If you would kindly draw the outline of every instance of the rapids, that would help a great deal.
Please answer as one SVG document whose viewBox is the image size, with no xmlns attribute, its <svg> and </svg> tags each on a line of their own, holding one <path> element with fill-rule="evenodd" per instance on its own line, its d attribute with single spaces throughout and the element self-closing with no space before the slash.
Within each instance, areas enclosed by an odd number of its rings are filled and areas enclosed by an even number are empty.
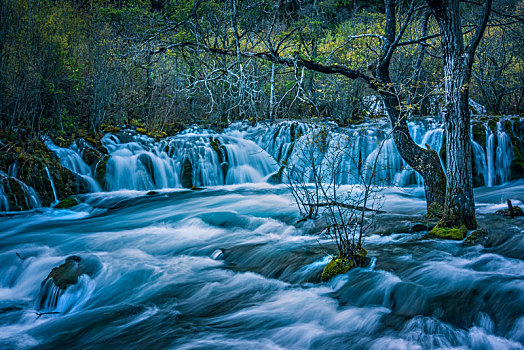
<svg viewBox="0 0 524 350">
<path fill-rule="evenodd" d="M 211 187 L 200 191 L 173 189 L 158 190 L 155 194 L 132 190 L 93 193 L 81 196 L 81 203 L 71 210 L 40 208 L 0 218 L 0 348 L 11 349 L 134 349 L 422 349 L 435 348 L 522 349 L 524 341 L 524 218 L 507 219 L 492 214 L 509 196 L 517 206 L 524 201 L 524 180 L 500 186 L 475 190 L 480 223 L 493 231 L 485 245 L 467 246 L 460 242 L 423 239 L 423 233 L 395 233 L 386 236 L 368 235 L 364 244 L 375 262 L 368 268 L 354 269 L 325 283 L 319 283 L 320 274 L 334 248 L 330 242 L 315 234 L 319 230 L 311 220 L 296 226 L 298 214 L 286 185 L 255 184 Z M 63 291 L 49 291 L 49 299 L 40 305 L 39 295 L 42 283 L 51 270 L 72 255 L 97 258 L 102 266 L 92 276 L 82 275 L 76 284 Z M 417 188 L 399 189 L 385 188 L 384 216 L 398 221 L 424 213 L 423 189 Z"/>
</svg>

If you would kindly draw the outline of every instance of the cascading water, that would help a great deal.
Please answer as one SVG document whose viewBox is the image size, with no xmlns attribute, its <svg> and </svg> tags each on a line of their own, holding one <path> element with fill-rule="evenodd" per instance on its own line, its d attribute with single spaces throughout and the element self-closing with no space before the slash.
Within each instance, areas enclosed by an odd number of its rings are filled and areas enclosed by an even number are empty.
<svg viewBox="0 0 524 350">
<path fill-rule="evenodd" d="M 53 179 L 52 178 L 50 174 L 49 170 L 47 166 L 44 167 L 44 168 L 48 177 L 49 182 L 50 182 L 53 193 L 53 196 L 54 200 L 53 204 L 57 204 L 59 202 L 57 197 L 56 190 Z"/>
<path fill-rule="evenodd" d="M 496 123 L 496 130 L 493 131 L 487 121 L 484 125 L 486 136 L 486 149 L 485 153 L 481 152 L 480 148 L 474 146 L 474 150 L 479 151 L 475 155 L 476 159 L 480 159 L 481 168 L 477 172 L 484 174 L 485 184 L 488 186 L 492 186 L 502 184 L 508 181 L 510 177 L 510 166 L 514 156 L 510 137 L 504 129 L 503 125 L 500 121 Z M 484 155 L 485 157 L 485 161 L 481 160 Z"/>
<path fill-rule="evenodd" d="M 114 135 L 105 135 L 103 142 L 111 156 L 107 163 L 106 180 L 109 185 L 110 190 L 131 189 L 142 190 L 181 187 L 182 183 L 182 174 L 185 161 L 190 160 L 193 186 L 209 186 L 237 184 L 263 181 L 264 177 L 277 169 L 276 162 L 264 151 L 252 141 L 220 134 L 215 134 L 196 130 L 171 137 L 158 142 L 143 135 L 129 134 L 122 136 L 122 140 Z"/>
<path fill-rule="evenodd" d="M 285 121 L 271 125 L 267 129 L 263 124 L 252 127 L 240 124 L 233 124 L 225 133 L 240 136 L 253 140 L 278 161 L 293 166 L 305 167 L 302 158 L 312 151 L 307 149 L 312 142 L 313 135 L 321 131 L 326 133 L 325 137 L 327 146 L 325 150 L 312 155 L 320 167 L 324 161 L 324 168 L 332 161 L 328 155 L 339 149 L 344 148 L 345 157 L 340 161 L 340 168 L 337 174 L 337 181 L 341 184 L 355 184 L 360 182 L 358 173 L 361 169 L 370 168 L 378 154 L 377 166 L 378 176 L 383 183 L 404 186 L 415 184 L 422 185 L 422 178 L 411 169 L 407 165 L 399 155 L 392 139 L 386 139 L 378 155 L 379 144 L 391 134 L 387 123 L 366 124 L 354 127 L 340 128 L 333 125 L 310 124 L 301 122 Z M 435 120 L 428 120 L 424 122 L 409 122 L 409 127 L 415 142 L 424 147 L 428 144 L 432 149 L 440 150 L 443 138 L 443 130 Z"/>
<path fill-rule="evenodd" d="M 78 175 L 85 179 L 89 187 L 90 192 L 96 192 L 101 191 L 101 187 L 98 183 L 94 178 L 90 167 L 86 164 L 82 158 L 80 151 L 75 143 L 69 148 L 63 148 L 56 145 L 50 140 L 46 140 L 45 142 L 48 149 L 55 153 L 59 160 L 61 165 Z"/>
</svg>

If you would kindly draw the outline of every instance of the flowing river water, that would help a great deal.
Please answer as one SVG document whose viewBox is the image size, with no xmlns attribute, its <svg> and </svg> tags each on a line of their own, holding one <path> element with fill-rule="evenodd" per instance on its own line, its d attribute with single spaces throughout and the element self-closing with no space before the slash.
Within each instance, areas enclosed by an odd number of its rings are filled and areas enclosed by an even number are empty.
<svg viewBox="0 0 524 350">
<path fill-rule="evenodd" d="M 524 218 L 508 219 L 492 214 L 508 198 L 521 205 L 524 198 L 524 181 L 520 180 L 502 186 L 476 189 L 480 224 L 490 228 L 489 240 L 483 245 L 466 246 L 463 242 L 424 239 L 424 232 L 366 236 L 365 245 L 374 261 L 369 268 L 354 269 L 327 282 L 320 282 L 320 273 L 335 249 L 329 241 L 315 234 L 319 230 L 311 220 L 297 225 L 298 213 L 286 185 L 253 184 L 210 187 L 200 191 L 169 189 L 154 192 L 125 190 L 87 194 L 81 197 L 81 204 L 70 210 L 44 208 L 0 218 L 0 349 L 398 349 L 456 348 L 461 349 L 523 349 L 524 338 Z M 77 284 L 49 300 L 42 300 L 41 284 L 52 269 L 74 254 L 92 263 L 93 273 L 81 276 Z M 386 188 L 383 217 L 398 221 L 425 213 L 421 188 L 399 189 Z"/>
</svg>

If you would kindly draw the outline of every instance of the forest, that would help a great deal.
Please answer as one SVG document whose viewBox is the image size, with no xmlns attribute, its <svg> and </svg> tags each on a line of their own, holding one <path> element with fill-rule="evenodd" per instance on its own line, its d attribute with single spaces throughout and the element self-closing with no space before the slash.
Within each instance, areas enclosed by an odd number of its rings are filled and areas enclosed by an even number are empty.
<svg viewBox="0 0 524 350">
<path fill-rule="evenodd" d="M 444 348 L 521 349 L 524 345 L 524 50 L 524 0 L 0 0 L 0 347 L 17 349 L 50 348 L 128 348 L 381 349 Z"/>
</svg>

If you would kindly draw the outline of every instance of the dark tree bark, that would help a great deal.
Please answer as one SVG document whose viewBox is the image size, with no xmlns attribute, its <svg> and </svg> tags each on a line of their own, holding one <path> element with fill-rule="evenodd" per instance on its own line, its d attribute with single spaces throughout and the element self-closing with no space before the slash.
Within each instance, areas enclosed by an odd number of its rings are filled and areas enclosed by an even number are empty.
<svg viewBox="0 0 524 350">
<path fill-rule="evenodd" d="M 446 172 L 447 182 L 444 211 L 440 226 L 449 227 L 459 227 L 464 225 L 469 229 L 477 228 L 472 181 L 472 149 L 470 137 L 469 85 L 471 78 L 472 67 L 475 51 L 483 35 L 488 20 L 491 7 L 491 0 L 486 0 L 481 18 L 471 42 L 465 47 L 461 24 L 461 18 L 459 6 L 459 0 L 426 0 L 440 28 L 444 69 L 445 102 L 444 111 L 444 117 L 446 140 Z"/>
</svg>

